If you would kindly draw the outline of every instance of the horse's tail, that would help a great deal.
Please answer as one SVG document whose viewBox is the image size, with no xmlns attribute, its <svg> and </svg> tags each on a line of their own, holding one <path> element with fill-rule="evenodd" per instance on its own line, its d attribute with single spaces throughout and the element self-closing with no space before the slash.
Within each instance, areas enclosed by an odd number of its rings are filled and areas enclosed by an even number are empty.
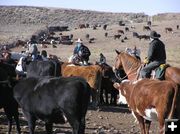
<svg viewBox="0 0 180 134">
<path fill-rule="evenodd" d="M 174 93 L 172 101 L 172 103 L 169 115 L 168 114 L 168 119 L 172 119 L 176 117 L 173 116 L 176 116 L 176 112 L 178 109 L 178 105 L 176 103 L 180 102 L 176 99 L 178 99 L 180 95 L 180 85 L 179 84 L 175 84 L 174 89 Z"/>
</svg>

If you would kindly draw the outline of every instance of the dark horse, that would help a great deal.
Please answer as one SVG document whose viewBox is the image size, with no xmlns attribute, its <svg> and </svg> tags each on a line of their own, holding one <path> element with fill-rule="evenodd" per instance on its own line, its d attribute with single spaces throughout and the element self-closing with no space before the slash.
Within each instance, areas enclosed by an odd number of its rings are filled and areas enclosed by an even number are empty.
<svg viewBox="0 0 180 134">
<path fill-rule="evenodd" d="M 140 74 L 138 74 L 140 67 L 141 69 L 142 64 L 140 60 L 132 56 L 127 53 L 123 52 L 120 52 L 116 50 L 117 56 L 115 59 L 115 62 L 114 69 L 116 73 L 118 70 L 123 68 L 129 80 L 136 80 L 138 79 L 138 75 Z M 165 80 L 171 80 L 178 84 L 180 84 L 180 68 L 175 67 L 171 67 L 171 66 L 167 68 L 166 67 L 165 76 Z"/>
</svg>

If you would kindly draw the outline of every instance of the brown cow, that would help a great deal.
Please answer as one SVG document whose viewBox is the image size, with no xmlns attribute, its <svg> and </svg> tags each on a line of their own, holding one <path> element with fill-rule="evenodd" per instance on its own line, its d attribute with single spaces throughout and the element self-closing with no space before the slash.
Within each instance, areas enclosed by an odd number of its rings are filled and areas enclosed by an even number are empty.
<svg viewBox="0 0 180 134">
<path fill-rule="evenodd" d="M 169 32 L 173 33 L 173 29 L 169 27 L 166 27 L 165 30 L 166 33 Z"/>
<path fill-rule="evenodd" d="M 28 43 L 27 42 L 22 40 L 18 40 L 16 43 L 16 47 L 23 46 L 24 46 Z"/>
<path fill-rule="evenodd" d="M 61 68 L 62 76 L 66 77 L 73 76 L 80 76 L 86 79 L 86 80 L 92 89 L 92 101 L 94 105 L 97 105 L 99 102 L 99 92 L 101 87 L 102 73 L 101 67 L 98 65 L 82 66 L 76 66 L 72 64 L 64 63 L 65 64 L 61 66 Z"/>
<path fill-rule="evenodd" d="M 119 30 L 116 32 L 124 34 L 124 31 L 123 30 Z"/>
<path fill-rule="evenodd" d="M 148 26 L 143 26 L 143 31 L 148 30 L 146 31 L 150 31 L 152 29 Z"/>
<path fill-rule="evenodd" d="M 138 37 L 140 41 L 142 39 L 146 40 L 150 40 L 150 36 L 148 35 L 138 35 L 137 39 Z"/>
<path fill-rule="evenodd" d="M 79 24 L 79 28 L 82 29 L 82 28 L 86 28 L 86 25 L 84 24 Z"/>
<path fill-rule="evenodd" d="M 151 121 L 153 121 L 157 120 L 159 122 L 160 134 L 164 133 L 165 119 L 172 119 L 176 118 L 179 119 L 180 117 L 178 112 L 179 104 L 179 86 L 174 83 L 170 81 L 164 81 L 145 79 L 140 80 L 135 82 L 132 82 L 128 80 L 123 81 L 121 84 L 117 83 L 114 84 L 114 87 L 119 90 L 119 94 L 120 93 L 125 97 L 124 99 L 124 103 L 126 100 L 133 114 L 139 122 L 142 134 L 148 134 L 149 132 Z M 123 96 L 119 98 L 123 99 Z"/>
<path fill-rule="evenodd" d="M 117 39 L 120 39 L 121 35 L 119 34 L 115 34 L 114 37 L 115 41 Z"/>
</svg>

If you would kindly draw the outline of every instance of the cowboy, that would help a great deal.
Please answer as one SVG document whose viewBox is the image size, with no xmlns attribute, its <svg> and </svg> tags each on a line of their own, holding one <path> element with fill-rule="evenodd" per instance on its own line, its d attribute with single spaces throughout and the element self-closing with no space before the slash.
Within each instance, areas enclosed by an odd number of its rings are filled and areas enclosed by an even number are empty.
<svg viewBox="0 0 180 134">
<path fill-rule="evenodd" d="M 106 62 L 106 58 L 101 52 L 100 55 L 100 59 L 99 64 L 105 64 Z"/>
<path fill-rule="evenodd" d="M 136 45 L 132 50 L 131 54 L 138 59 L 141 60 L 140 55 L 141 51 L 140 53 L 140 49 L 138 49 L 137 50 Z"/>
<path fill-rule="evenodd" d="M 149 45 L 148 54 L 148 55 L 144 62 L 146 65 L 140 72 L 140 77 L 143 78 L 150 78 L 151 71 L 156 68 L 162 64 L 165 64 L 166 62 L 166 52 L 164 43 L 160 40 L 158 39 L 162 36 L 155 31 L 151 31 L 150 36 L 151 41 Z"/>
<path fill-rule="evenodd" d="M 7 64 L 9 64 L 15 66 L 16 64 L 15 60 L 13 58 L 12 60 L 11 53 L 8 51 L 4 51 L 2 54 L 3 58 L 3 62 Z"/>
<path fill-rule="evenodd" d="M 37 60 L 38 56 L 38 52 L 37 43 L 35 39 L 33 38 L 32 37 L 29 44 L 29 48 L 28 48 L 30 55 L 31 53 L 32 61 L 33 61 Z"/>
<path fill-rule="evenodd" d="M 49 59 L 47 57 L 47 51 L 46 50 L 42 50 L 41 53 L 41 57 L 43 61 L 48 61 Z"/>
<path fill-rule="evenodd" d="M 74 52 L 73 53 L 74 57 L 79 57 L 80 58 L 80 62 L 81 60 L 83 65 L 88 65 L 89 57 L 91 55 L 90 51 L 87 46 L 86 46 L 83 44 L 81 39 L 79 38 L 76 42 L 76 47 L 75 45 Z"/>
</svg>

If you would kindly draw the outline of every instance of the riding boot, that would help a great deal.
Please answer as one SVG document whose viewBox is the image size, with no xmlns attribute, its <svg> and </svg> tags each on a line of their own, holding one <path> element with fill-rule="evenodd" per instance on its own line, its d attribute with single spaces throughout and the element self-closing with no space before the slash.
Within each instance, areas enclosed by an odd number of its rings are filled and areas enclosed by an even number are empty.
<svg viewBox="0 0 180 134">
<path fill-rule="evenodd" d="M 88 64 L 88 62 L 87 61 L 83 61 L 83 65 L 87 66 Z"/>
</svg>

